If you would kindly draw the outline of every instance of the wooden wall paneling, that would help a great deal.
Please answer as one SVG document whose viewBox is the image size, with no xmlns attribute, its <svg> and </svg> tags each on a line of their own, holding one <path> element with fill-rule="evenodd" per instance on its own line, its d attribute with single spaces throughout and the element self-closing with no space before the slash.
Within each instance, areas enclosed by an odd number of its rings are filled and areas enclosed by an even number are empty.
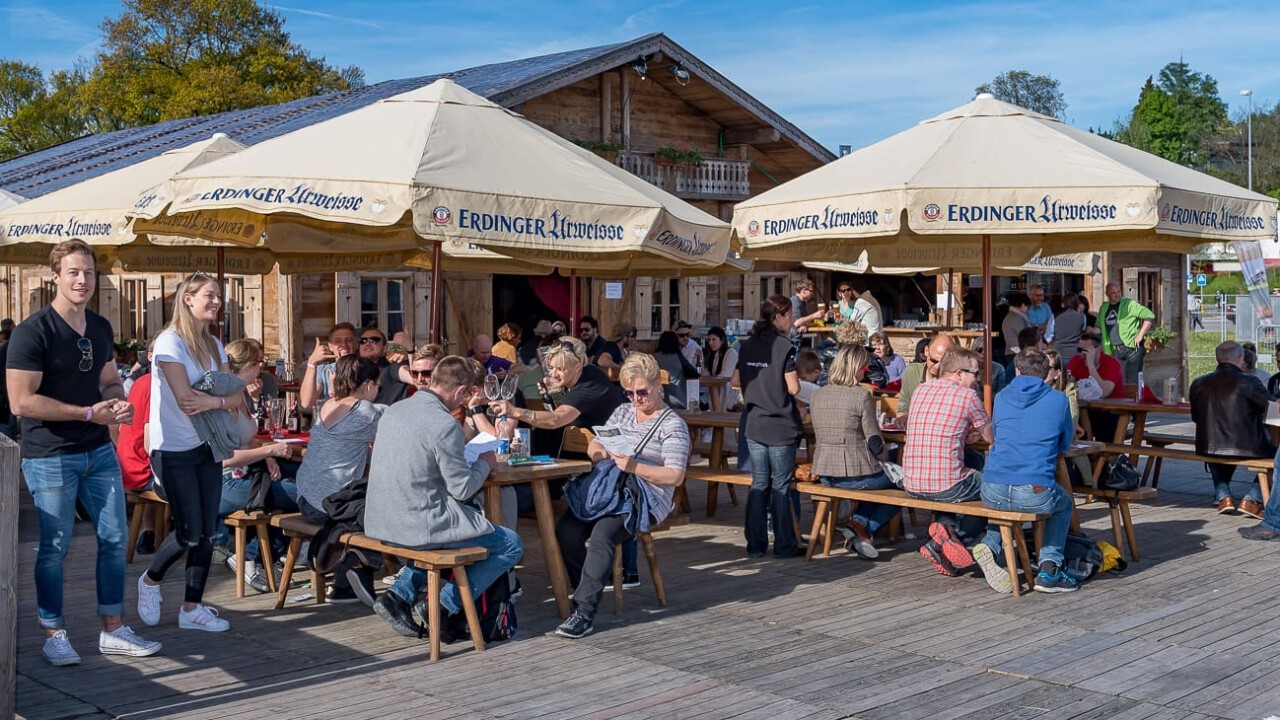
<svg viewBox="0 0 1280 720">
<path fill-rule="evenodd" d="M 335 272 L 291 276 L 296 285 L 295 294 L 296 299 L 295 314 L 293 318 L 295 337 L 301 338 L 295 349 L 301 360 L 310 353 L 316 337 L 326 338 L 329 331 L 336 321 L 349 321 L 359 326 L 359 288 L 358 279 L 353 285 L 339 289 Z M 342 317 L 337 310 L 340 301 L 344 303 L 354 302 L 356 311 L 351 318 Z"/>
<path fill-rule="evenodd" d="M 634 279 L 634 291 L 635 303 L 633 324 L 637 329 L 637 340 L 648 340 L 656 337 L 651 329 L 651 323 L 653 292 L 653 277 L 638 277 Z"/>
<path fill-rule="evenodd" d="M 686 279 L 685 286 L 685 299 L 683 311 L 684 319 L 695 327 L 699 327 L 707 324 L 708 314 L 708 289 L 709 283 L 707 277 L 695 277 Z"/>
<path fill-rule="evenodd" d="M 744 276 L 744 283 L 742 294 L 743 313 L 740 317 L 744 319 L 754 320 L 758 317 L 761 304 L 765 298 L 761 297 L 760 290 L 761 273 L 754 272 Z"/>
<path fill-rule="evenodd" d="M 632 145 L 631 120 L 632 114 L 632 71 L 627 66 L 618 70 L 620 81 L 619 85 L 620 91 L 620 100 L 619 104 L 620 112 L 619 124 L 620 144 L 627 149 L 631 149 Z"/>
<path fill-rule="evenodd" d="M 431 273 L 424 271 L 414 271 L 412 278 L 412 285 L 411 289 L 413 312 L 409 330 L 415 347 L 427 343 L 429 338 L 430 313 L 431 309 Z"/>
<path fill-rule="evenodd" d="M 119 287 L 119 276 L 108 273 L 102 273 L 97 276 L 98 283 L 99 313 L 111 323 L 115 340 L 119 341 L 125 339 L 121 317 L 121 303 Z"/>
<path fill-rule="evenodd" d="M 165 327 L 167 315 L 171 310 L 167 307 L 170 296 L 166 291 L 165 276 L 160 273 L 146 273 L 145 277 L 146 297 L 146 332 L 149 340 L 156 337 Z"/>
<path fill-rule="evenodd" d="M 259 275 L 244 275 L 243 280 L 244 293 L 243 302 L 244 332 L 246 337 L 260 340 L 264 337 L 263 306 L 263 277 Z"/>
<path fill-rule="evenodd" d="M 444 287 L 446 320 L 445 324 L 446 336 L 451 345 L 446 347 L 449 352 L 463 353 L 470 348 L 474 336 L 481 333 L 493 336 L 492 276 L 485 274 L 444 272 Z"/>
</svg>

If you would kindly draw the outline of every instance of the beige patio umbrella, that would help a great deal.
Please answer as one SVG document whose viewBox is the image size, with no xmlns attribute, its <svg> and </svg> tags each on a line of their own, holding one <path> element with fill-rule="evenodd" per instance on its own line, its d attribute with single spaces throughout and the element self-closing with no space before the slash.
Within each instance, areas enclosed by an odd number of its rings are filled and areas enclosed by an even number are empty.
<svg viewBox="0 0 1280 720">
<path fill-rule="evenodd" d="M 864 249 L 874 265 L 901 243 L 921 254 L 950 252 L 975 253 L 983 260 L 984 287 L 990 287 L 992 253 L 1007 247 L 1010 265 L 1027 261 L 1036 254 L 1108 250 L 1188 252 L 1201 243 L 1217 241 L 1257 241 L 1274 234 L 1275 200 L 985 95 L 737 205 L 732 225 L 747 257 L 851 261 Z M 984 292 L 984 317 L 991 318 L 991 295 Z M 891 264 L 951 266 L 928 261 Z"/>
<path fill-rule="evenodd" d="M 413 249 L 456 240 L 509 256 L 547 264 L 568 263 L 580 270 L 618 268 L 634 257 L 657 256 L 677 263 L 713 267 L 722 263 L 728 248 L 728 225 L 447 79 L 264 142 L 234 156 L 180 174 L 139 202 L 133 214 L 139 231 L 185 213 L 203 212 L 230 222 L 252 222 L 278 252 L 272 224 L 281 221 L 345 231 L 333 234 L 333 243 L 347 243 L 353 235 L 365 239 L 365 251 Z"/>
</svg>

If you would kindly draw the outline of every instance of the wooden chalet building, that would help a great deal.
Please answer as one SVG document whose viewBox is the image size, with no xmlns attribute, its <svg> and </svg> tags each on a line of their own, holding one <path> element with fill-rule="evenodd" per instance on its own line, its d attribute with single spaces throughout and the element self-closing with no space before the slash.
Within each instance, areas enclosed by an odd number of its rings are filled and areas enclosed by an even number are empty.
<svg viewBox="0 0 1280 720">
<path fill-rule="evenodd" d="M 622 167 L 717 216 L 729 220 L 734 204 L 835 159 L 827 149 L 663 34 L 652 34 L 627 42 L 477 67 L 438 75 L 383 82 L 352 91 L 91 136 L 0 163 L 0 188 L 33 198 L 221 132 L 248 146 L 447 77 L 566 138 L 587 145 Z M 270 358 L 278 353 L 296 363 L 304 359 L 314 341 L 336 321 L 378 325 L 385 330 L 407 329 L 419 343 L 426 340 L 430 273 L 409 270 L 295 275 L 227 276 L 227 336 L 262 338 Z M 644 340 L 684 319 L 696 325 L 717 324 L 730 317 L 753 317 L 764 294 L 789 291 L 800 265 L 759 266 L 750 274 L 678 278 L 644 277 L 621 280 L 622 291 L 600 279 L 585 279 L 582 311 L 599 317 L 605 335 L 614 335 L 622 322 L 633 323 Z M 450 272 L 444 267 L 445 334 L 456 350 L 465 349 L 475 333 L 492 333 L 498 324 L 513 320 L 529 330 L 534 317 L 568 316 L 568 280 L 557 276 L 529 277 Z M 125 273 L 118 267 L 101 277 L 96 308 L 111 320 L 120 339 L 143 339 L 156 335 L 168 318 L 172 295 L 181 276 L 176 273 Z M 17 320 L 49 301 L 48 268 L 7 267 L 0 269 L 0 312 Z M 664 164 L 664 156 L 691 150 L 701 155 L 701 163 Z"/>
</svg>

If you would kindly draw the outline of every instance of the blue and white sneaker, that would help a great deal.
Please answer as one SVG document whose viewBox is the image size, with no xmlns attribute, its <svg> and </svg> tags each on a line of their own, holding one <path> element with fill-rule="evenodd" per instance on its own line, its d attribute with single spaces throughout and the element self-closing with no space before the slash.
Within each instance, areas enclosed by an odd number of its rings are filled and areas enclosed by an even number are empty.
<svg viewBox="0 0 1280 720">
<path fill-rule="evenodd" d="M 1056 567 L 1050 568 L 1053 572 L 1039 571 L 1034 582 L 1034 591 L 1048 593 L 1064 593 L 1078 590 L 1078 584 L 1075 579 Z"/>
</svg>

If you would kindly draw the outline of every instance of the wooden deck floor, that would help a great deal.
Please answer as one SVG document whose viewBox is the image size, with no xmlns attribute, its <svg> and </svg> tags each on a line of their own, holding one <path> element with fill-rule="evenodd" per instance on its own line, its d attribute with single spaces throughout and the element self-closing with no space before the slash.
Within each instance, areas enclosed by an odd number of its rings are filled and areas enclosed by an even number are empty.
<svg viewBox="0 0 1280 720">
<path fill-rule="evenodd" d="M 1275 601 L 1280 545 L 1242 541 L 1235 529 L 1253 521 L 1212 514 L 1210 481 L 1201 466 L 1167 462 L 1158 503 L 1133 509 L 1144 560 L 1122 575 L 1099 578 L 1074 595 L 996 596 L 979 577 L 942 578 L 915 551 L 920 541 L 902 541 L 874 564 L 842 553 L 826 560 L 748 560 L 741 543 L 741 507 L 723 506 L 715 523 L 701 517 L 702 484 L 693 486 L 694 519 L 656 537 L 671 607 L 660 609 L 649 586 L 627 592 L 623 617 L 613 618 L 607 598 L 593 635 L 576 643 L 547 635 L 556 623 L 532 523 L 522 528 L 527 547 L 519 638 L 478 654 L 462 643 L 446 647 L 442 661 L 428 666 L 425 643 L 396 636 L 363 606 L 318 606 L 302 602 L 275 613 L 263 594 L 236 600 L 230 571 L 215 568 L 207 599 L 233 623 L 229 633 L 214 635 L 177 630 L 174 616 L 181 589 L 179 567 L 164 586 L 168 599 L 162 626 L 143 629 L 132 606 L 141 560 L 129 567 L 126 617 L 144 636 L 165 642 L 163 654 L 147 659 L 106 658 L 94 652 L 93 539 L 79 526 L 67 568 L 67 610 L 72 641 L 85 659 L 79 668 L 54 668 L 42 661 L 31 577 L 36 521 L 28 499 L 22 515 L 18 713 L 29 720 L 63 718 L 768 718 L 772 720 L 811 718 L 1115 718 L 1125 720 L 1216 718 L 1260 720 L 1280 712 L 1280 608 Z M 1084 509 L 1085 528 L 1098 538 L 1109 537 L 1103 505 Z"/>
</svg>

